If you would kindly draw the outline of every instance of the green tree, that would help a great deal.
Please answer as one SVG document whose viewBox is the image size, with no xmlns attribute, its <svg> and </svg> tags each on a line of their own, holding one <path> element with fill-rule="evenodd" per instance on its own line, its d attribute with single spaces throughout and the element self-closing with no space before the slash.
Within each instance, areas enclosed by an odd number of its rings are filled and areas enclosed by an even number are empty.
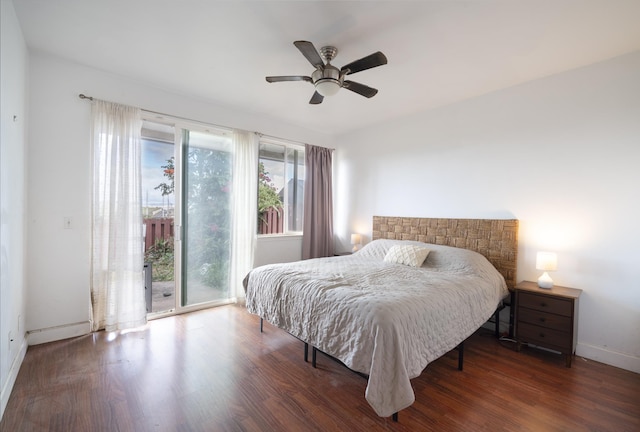
<svg viewBox="0 0 640 432">
<path fill-rule="evenodd" d="M 278 196 L 277 189 L 269 176 L 268 172 L 265 171 L 264 162 L 259 162 L 259 171 L 258 176 L 259 180 L 258 191 L 258 210 L 260 214 L 271 208 L 275 209 L 279 211 L 282 207 L 282 202 Z"/>
<path fill-rule="evenodd" d="M 169 159 L 167 159 L 167 164 L 160 167 L 164 169 L 163 175 L 168 179 L 169 183 L 162 183 L 153 189 L 157 190 L 161 190 L 162 196 L 166 196 L 174 193 L 174 179 L 175 167 L 174 162 L 175 158 L 173 156 Z"/>
<path fill-rule="evenodd" d="M 155 244 L 148 248 L 148 249 L 145 253 L 145 262 L 152 262 L 152 281 L 174 281 L 174 241 L 173 237 L 165 239 L 156 239 Z"/>
</svg>

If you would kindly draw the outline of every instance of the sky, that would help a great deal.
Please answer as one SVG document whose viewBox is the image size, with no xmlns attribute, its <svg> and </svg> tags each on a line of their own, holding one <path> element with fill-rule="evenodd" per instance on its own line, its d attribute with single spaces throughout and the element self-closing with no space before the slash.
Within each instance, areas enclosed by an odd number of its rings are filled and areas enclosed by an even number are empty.
<svg viewBox="0 0 640 432">
<path fill-rule="evenodd" d="M 167 160 L 171 158 L 174 154 L 174 145 L 161 142 L 142 139 L 142 199 L 143 207 L 148 207 L 161 206 L 167 203 L 167 197 L 163 198 L 160 190 L 155 190 L 155 187 L 168 180 L 164 175 L 164 170 L 162 166 L 167 164 Z M 169 197 L 170 204 L 174 205 L 174 197 L 173 194 Z"/>
<path fill-rule="evenodd" d="M 279 192 L 284 186 L 284 164 L 280 161 L 272 161 L 264 159 L 261 159 L 265 167 L 265 171 L 270 179 L 272 184 L 276 187 L 276 192 Z"/>
</svg>

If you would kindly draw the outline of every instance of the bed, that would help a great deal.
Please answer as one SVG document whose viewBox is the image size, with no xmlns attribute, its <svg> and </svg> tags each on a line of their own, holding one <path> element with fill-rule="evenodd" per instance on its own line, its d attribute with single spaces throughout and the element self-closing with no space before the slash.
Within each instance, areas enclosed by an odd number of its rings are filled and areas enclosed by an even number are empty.
<svg viewBox="0 0 640 432">
<path fill-rule="evenodd" d="M 307 260 L 293 263 L 266 265 L 252 270 L 244 280 L 248 310 L 310 345 L 339 360 L 351 369 L 368 377 L 365 399 L 379 416 L 391 416 L 414 403 L 415 398 L 410 380 L 420 375 L 428 364 L 456 347 L 474 332 L 492 316 L 515 282 L 518 220 L 401 218 L 374 216 L 371 242 L 352 255 Z"/>
</svg>

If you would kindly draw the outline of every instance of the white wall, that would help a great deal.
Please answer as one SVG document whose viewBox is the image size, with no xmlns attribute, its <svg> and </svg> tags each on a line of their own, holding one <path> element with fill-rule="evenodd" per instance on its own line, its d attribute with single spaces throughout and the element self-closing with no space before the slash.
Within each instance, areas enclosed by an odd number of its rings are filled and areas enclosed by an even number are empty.
<svg viewBox="0 0 640 432">
<path fill-rule="evenodd" d="M 31 72 L 30 128 L 29 145 L 29 238 L 27 251 L 29 264 L 27 322 L 30 345 L 89 332 L 90 212 L 90 190 L 91 184 L 89 130 L 90 103 L 77 98 L 80 93 L 149 110 L 219 125 L 257 131 L 270 135 L 326 146 L 333 144 L 327 136 L 300 129 L 263 117 L 257 117 L 199 100 L 178 95 L 40 53 L 32 53 L 30 58 Z M 72 229 L 63 229 L 63 217 L 72 217 Z M 289 260 L 288 256 L 283 257 L 271 256 L 276 260 Z"/>
<path fill-rule="evenodd" d="M 340 137 L 336 141 L 336 233 L 342 249 L 348 249 L 348 233 L 361 232 L 370 238 L 372 215 L 471 218 L 516 218 L 520 220 L 518 273 L 519 280 L 536 280 L 535 255 L 540 249 L 558 252 L 559 269 L 552 274 L 555 284 L 584 289 L 580 300 L 577 354 L 640 373 L 640 236 L 639 232 L 640 210 L 640 52 L 543 79 Z"/>
<path fill-rule="evenodd" d="M 0 98 L 0 226 L 0 419 L 3 414 L 20 366 L 26 352 L 25 325 L 25 243 L 26 229 L 24 224 L 26 207 L 25 186 L 26 170 L 25 163 L 27 119 L 27 93 L 28 57 L 27 48 L 11 1 L 1 0 L 0 5 L 0 56 L 0 75 L 1 79 Z"/>
<path fill-rule="evenodd" d="M 290 235 L 286 236 L 258 236 L 254 258 L 254 267 L 256 267 L 268 264 L 298 261 L 302 259 L 302 236 L 298 235 Z"/>
</svg>

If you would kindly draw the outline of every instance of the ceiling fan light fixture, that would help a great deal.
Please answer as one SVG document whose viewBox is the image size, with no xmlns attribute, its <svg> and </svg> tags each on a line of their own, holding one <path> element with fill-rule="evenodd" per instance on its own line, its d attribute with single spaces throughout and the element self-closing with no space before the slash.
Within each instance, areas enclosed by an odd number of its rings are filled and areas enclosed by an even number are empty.
<svg viewBox="0 0 640 432">
<path fill-rule="evenodd" d="M 344 81 L 346 76 L 362 71 L 387 64 L 387 58 L 379 51 L 348 64 L 339 69 L 331 64 L 338 51 L 334 46 L 324 46 L 318 51 L 311 42 L 299 40 L 293 43 L 315 69 L 310 76 L 297 75 L 293 76 L 269 76 L 265 77 L 268 83 L 287 81 L 305 81 L 313 84 L 315 88 L 312 98 L 309 100 L 309 104 L 316 105 L 322 103 L 324 97 L 335 95 L 343 87 L 350 91 L 370 99 L 377 94 L 378 90 L 351 80 Z"/>
<path fill-rule="evenodd" d="M 315 82 L 315 88 L 317 92 L 321 95 L 325 97 L 334 95 L 338 92 L 341 87 L 340 81 L 335 79 L 329 78 L 323 78 L 325 79 L 320 79 Z"/>
</svg>

